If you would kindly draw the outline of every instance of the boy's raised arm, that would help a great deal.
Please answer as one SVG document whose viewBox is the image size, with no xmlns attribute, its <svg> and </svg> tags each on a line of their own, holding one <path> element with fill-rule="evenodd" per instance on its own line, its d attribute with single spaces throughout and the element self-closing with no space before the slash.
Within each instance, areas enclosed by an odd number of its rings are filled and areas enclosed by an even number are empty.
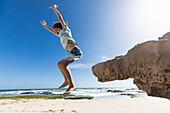
<svg viewBox="0 0 170 113">
<path fill-rule="evenodd" d="M 43 22 L 40 21 L 40 22 L 43 26 L 45 28 L 54 34 L 59 37 L 59 35 L 52 29 L 46 26 L 46 23 L 43 19 Z"/>
<path fill-rule="evenodd" d="M 59 12 L 56 8 L 57 7 L 60 5 L 52 5 L 54 6 L 50 6 L 49 9 L 52 8 L 56 14 L 58 18 L 62 25 L 65 25 L 65 23 L 60 13 Z"/>
</svg>

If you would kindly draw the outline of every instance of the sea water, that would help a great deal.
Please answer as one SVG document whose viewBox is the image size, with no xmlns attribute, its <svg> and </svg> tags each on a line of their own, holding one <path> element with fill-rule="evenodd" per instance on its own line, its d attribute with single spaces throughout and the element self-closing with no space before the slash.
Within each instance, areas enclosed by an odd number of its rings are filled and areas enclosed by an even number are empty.
<svg viewBox="0 0 170 113">
<path fill-rule="evenodd" d="M 136 96 L 140 97 L 143 96 L 147 96 L 146 92 L 140 90 L 136 88 L 120 87 L 100 87 L 96 88 L 78 88 L 69 95 L 80 96 L 91 96 L 95 98 L 96 97 L 107 97 L 111 96 L 113 97 L 130 96 Z M 57 89 L 59 88 L 41 88 L 37 89 L 1 89 L 0 92 L 0 97 L 8 97 L 25 96 L 58 96 L 64 93 L 67 89 L 68 88 Z"/>
</svg>

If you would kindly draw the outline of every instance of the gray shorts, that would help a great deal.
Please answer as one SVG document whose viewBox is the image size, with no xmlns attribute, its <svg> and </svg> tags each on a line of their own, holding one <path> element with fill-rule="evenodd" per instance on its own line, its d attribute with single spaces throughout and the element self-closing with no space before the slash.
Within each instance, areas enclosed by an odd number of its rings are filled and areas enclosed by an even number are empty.
<svg viewBox="0 0 170 113">
<path fill-rule="evenodd" d="M 74 47 L 70 52 L 64 59 L 70 61 L 74 60 L 74 61 L 78 60 L 82 58 L 83 54 L 80 48 L 78 47 Z"/>
</svg>

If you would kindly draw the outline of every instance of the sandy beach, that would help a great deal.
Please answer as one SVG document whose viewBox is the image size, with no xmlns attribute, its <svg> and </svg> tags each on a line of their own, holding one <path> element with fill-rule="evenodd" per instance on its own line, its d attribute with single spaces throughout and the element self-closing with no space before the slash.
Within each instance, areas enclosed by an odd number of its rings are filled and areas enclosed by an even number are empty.
<svg viewBox="0 0 170 113">
<path fill-rule="evenodd" d="M 34 99 L 24 100 L 26 99 L 18 100 L 0 100 L 0 113 L 170 113 L 170 102 L 168 99 L 153 97 L 142 97 L 132 98 L 128 97 L 124 96 L 126 97 L 110 98 L 95 98 L 90 100 L 86 99 L 76 100 L 68 100 L 60 99 L 50 100 L 38 99 Z"/>
</svg>

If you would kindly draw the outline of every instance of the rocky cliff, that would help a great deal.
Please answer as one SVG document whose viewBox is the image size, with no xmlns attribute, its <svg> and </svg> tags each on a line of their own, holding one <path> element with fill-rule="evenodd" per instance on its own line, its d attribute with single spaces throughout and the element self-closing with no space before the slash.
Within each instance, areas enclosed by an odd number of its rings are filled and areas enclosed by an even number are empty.
<svg viewBox="0 0 170 113">
<path fill-rule="evenodd" d="M 160 40 L 154 41 L 148 41 L 137 45 L 130 50 L 128 52 L 126 55 L 122 56 L 115 57 L 114 59 L 99 63 L 93 66 L 92 67 L 92 71 L 95 76 L 98 77 L 98 81 L 103 82 L 118 80 L 124 80 L 130 78 L 134 78 L 134 84 L 136 84 L 139 89 L 142 90 L 146 91 L 149 96 L 163 97 L 166 98 L 170 99 L 170 40 L 167 39 L 167 36 L 166 39 L 160 38 Z"/>
</svg>

